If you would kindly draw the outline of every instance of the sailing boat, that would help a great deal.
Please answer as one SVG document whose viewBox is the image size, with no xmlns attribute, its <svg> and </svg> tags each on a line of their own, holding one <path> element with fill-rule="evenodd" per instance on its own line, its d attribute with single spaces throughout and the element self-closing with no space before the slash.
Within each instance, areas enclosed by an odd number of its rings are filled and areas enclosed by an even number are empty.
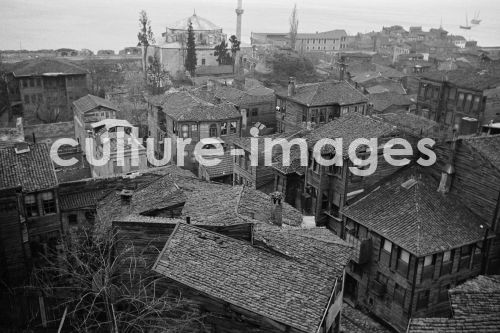
<svg viewBox="0 0 500 333">
<path fill-rule="evenodd" d="M 466 12 L 466 14 L 466 21 L 465 25 L 460 25 L 460 29 L 470 30 L 471 29 L 471 25 L 470 27 L 468 19 L 467 14 Z"/>
<path fill-rule="evenodd" d="M 481 19 L 479 19 L 479 15 L 480 11 L 476 11 L 478 12 L 475 12 L 474 17 L 471 21 L 471 23 L 475 25 L 479 25 L 481 21 Z"/>
</svg>

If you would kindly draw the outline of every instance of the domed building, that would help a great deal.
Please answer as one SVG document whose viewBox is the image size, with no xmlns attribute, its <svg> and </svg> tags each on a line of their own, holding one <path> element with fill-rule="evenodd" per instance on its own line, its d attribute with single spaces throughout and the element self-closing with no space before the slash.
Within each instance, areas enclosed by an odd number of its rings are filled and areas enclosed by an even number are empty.
<svg viewBox="0 0 500 333">
<path fill-rule="evenodd" d="M 214 54 L 214 47 L 222 42 L 222 40 L 227 40 L 227 35 L 223 33 L 222 29 L 210 21 L 201 17 L 194 13 L 193 15 L 167 26 L 165 31 L 162 35 L 162 41 L 148 50 L 148 55 L 153 55 L 153 52 L 158 55 L 165 69 L 173 75 L 179 71 L 184 71 L 184 64 L 187 51 L 188 26 L 191 21 L 195 38 L 197 61 L 197 69 L 208 68 L 218 66 L 217 58 Z"/>
</svg>

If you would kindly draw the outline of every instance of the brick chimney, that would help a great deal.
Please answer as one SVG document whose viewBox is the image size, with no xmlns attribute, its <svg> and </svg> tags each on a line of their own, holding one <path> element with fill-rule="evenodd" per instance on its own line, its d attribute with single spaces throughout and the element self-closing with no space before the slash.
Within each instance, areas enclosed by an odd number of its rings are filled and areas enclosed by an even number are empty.
<svg viewBox="0 0 500 333">
<path fill-rule="evenodd" d="M 130 210 L 130 207 L 131 199 L 133 195 L 133 190 L 127 189 L 122 189 L 120 193 L 119 192 L 120 197 L 121 209 L 121 214 L 124 215 L 128 215 Z"/>
<path fill-rule="evenodd" d="M 278 226 L 282 226 L 283 222 L 282 221 L 282 205 L 283 195 L 281 192 L 277 191 L 270 194 L 272 206 L 271 209 L 271 219 L 272 223 Z"/>
<path fill-rule="evenodd" d="M 294 96 L 295 94 L 296 86 L 296 82 L 295 77 L 291 77 L 289 78 L 288 87 L 288 96 Z"/>
</svg>

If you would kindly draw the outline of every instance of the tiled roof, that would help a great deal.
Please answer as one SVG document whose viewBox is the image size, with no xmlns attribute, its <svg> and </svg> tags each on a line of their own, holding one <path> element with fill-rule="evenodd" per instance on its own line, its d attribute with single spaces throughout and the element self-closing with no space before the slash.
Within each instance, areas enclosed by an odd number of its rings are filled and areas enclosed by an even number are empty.
<svg viewBox="0 0 500 333">
<path fill-rule="evenodd" d="M 359 138 L 364 138 L 368 139 L 373 138 L 380 138 L 392 135 L 397 132 L 394 127 L 386 123 L 368 116 L 364 116 L 358 113 L 352 112 L 346 114 L 335 120 L 323 125 L 312 131 L 306 136 L 309 146 L 314 145 L 318 140 L 326 138 L 334 139 L 339 138 L 343 138 L 343 155 L 347 157 L 349 145 L 355 140 Z M 331 146 L 326 146 L 325 149 L 332 148 Z"/>
<path fill-rule="evenodd" d="M 306 167 L 301 164 L 300 154 L 300 150 L 296 145 L 292 147 L 290 153 L 290 166 L 284 166 L 283 159 L 283 155 L 281 154 L 276 155 L 275 159 L 272 165 L 273 168 L 277 170 L 286 175 L 295 173 L 299 175 L 303 175 L 305 173 Z"/>
<path fill-rule="evenodd" d="M 302 257 L 288 257 L 270 252 L 254 246 L 250 243 L 238 240 L 192 226 L 180 223 L 169 239 L 154 267 L 155 271 L 187 286 L 234 305 L 305 332 L 316 332 L 321 322 L 336 280 L 341 273 L 332 274 L 335 270 L 325 265 L 313 263 Z"/>
<path fill-rule="evenodd" d="M 422 256 L 455 248 L 483 240 L 485 236 L 485 230 L 480 226 L 486 223 L 465 207 L 461 202 L 458 197 L 450 193 L 444 195 L 437 191 L 439 183 L 426 173 L 424 169 L 416 166 L 410 166 L 388 177 L 388 179 L 354 203 L 344 209 L 344 215 L 398 245 L 417 256 Z M 408 188 L 403 187 L 404 183 L 412 179 L 414 184 Z"/>
<path fill-rule="evenodd" d="M 182 206 L 182 217 L 190 217 L 193 224 L 230 225 L 244 223 L 254 220 L 253 222 L 271 223 L 271 200 L 268 194 L 246 187 L 207 182 L 196 178 L 172 174 L 168 174 L 133 191 L 129 205 L 123 205 L 118 191 L 114 191 L 106 196 L 98 205 L 97 213 L 103 227 L 109 226 L 113 220 L 130 214 L 142 214 L 172 207 Z M 302 214 L 287 203 L 283 203 L 283 224 L 297 226 L 302 223 Z"/>
<path fill-rule="evenodd" d="M 490 161 L 496 168 L 500 170 L 500 135 L 494 135 L 490 136 L 484 136 L 465 139 L 464 140 L 467 144 L 473 147 L 481 155 L 486 159 Z"/>
<path fill-rule="evenodd" d="M 215 96 L 221 100 L 225 100 L 229 102 L 239 106 L 244 105 L 250 105 L 256 103 L 266 102 L 270 102 L 274 101 L 274 90 L 264 87 L 256 87 L 243 91 L 235 88 L 229 87 L 220 87 L 215 91 Z"/>
<path fill-rule="evenodd" d="M 367 102 L 367 98 L 359 91 L 347 83 L 345 82 L 319 82 L 321 83 L 316 83 L 297 85 L 295 94 L 293 96 L 281 95 L 281 97 L 291 100 L 303 105 L 312 106 L 335 105 L 335 104 L 342 105 L 347 105 Z"/>
<path fill-rule="evenodd" d="M 500 86 L 500 73 L 494 71 L 493 69 L 488 71 L 480 71 L 477 69 L 466 70 L 462 69 L 450 71 L 438 71 L 426 73 L 421 78 L 441 82 L 446 81 L 454 84 L 458 86 L 478 90 L 482 90 L 495 88 Z"/>
<path fill-rule="evenodd" d="M 28 152 L 16 154 L 14 147 L 4 148 L 0 149 L 0 189 L 13 188 L 21 186 L 23 192 L 33 192 L 57 187 L 57 180 L 54 168 L 47 145 L 43 144 L 26 144 L 22 143 L 23 147 L 30 147 Z"/>
<path fill-rule="evenodd" d="M 161 107 L 166 114 L 178 121 L 200 121 L 221 120 L 233 118 L 240 118 L 241 116 L 234 106 L 227 103 L 221 103 L 216 105 L 197 98 L 186 91 L 181 91 L 177 92 L 169 93 L 161 96 L 154 96 L 153 98 L 149 98 L 149 102 L 156 106 Z"/>
<path fill-rule="evenodd" d="M 215 178 L 228 175 L 232 175 L 233 171 L 233 161 L 234 157 L 231 155 L 229 150 L 226 150 L 223 156 L 204 156 L 204 159 L 207 160 L 216 159 L 216 158 L 220 159 L 220 163 L 214 166 L 205 166 L 201 165 L 201 169 L 202 168 L 206 170 L 210 178 Z"/>
<path fill-rule="evenodd" d="M 87 207 L 92 208 L 96 208 L 99 201 L 101 199 L 109 192 L 105 190 L 95 190 L 93 191 L 87 191 L 75 193 L 66 193 L 60 196 L 60 206 L 61 210 L 69 210 L 83 208 Z"/>
<path fill-rule="evenodd" d="M 449 291 L 452 310 L 453 314 L 451 318 L 417 318 L 411 319 L 408 330 L 409 333 L 423 333 L 427 332 L 452 333 L 457 333 L 500 332 L 500 276 L 479 276 L 462 284 Z"/>
<path fill-rule="evenodd" d="M 404 131 L 418 135 L 428 134 L 426 133 L 431 133 L 435 130 L 437 131 L 439 128 L 439 124 L 436 122 L 427 118 L 419 116 L 409 112 L 405 112 L 387 113 L 377 114 L 374 118 L 379 118 L 392 125 L 396 126 L 400 129 Z"/>
<path fill-rule="evenodd" d="M 88 74 L 87 70 L 72 63 L 58 59 L 48 58 L 40 58 L 38 59 L 32 59 L 16 63 L 12 66 L 11 70 L 16 77 L 29 76 L 63 74 L 61 75 L 80 74 Z"/>
<path fill-rule="evenodd" d="M 406 108 L 413 103 L 408 96 L 393 92 L 382 92 L 384 93 L 371 94 L 369 98 L 369 103 L 373 104 L 374 110 L 378 111 L 382 111 L 393 105 L 400 106 Z"/>
<path fill-rule="evenodd" d="M 110 101 L 97 96 L 92 95 L 88 94 L 88 95 L 84 96 L 73 102 L 76 108 L 82 113 L 89 111 L 101 106 L 112 110 L 119 111 L 116 105 Z"/>
</svg>

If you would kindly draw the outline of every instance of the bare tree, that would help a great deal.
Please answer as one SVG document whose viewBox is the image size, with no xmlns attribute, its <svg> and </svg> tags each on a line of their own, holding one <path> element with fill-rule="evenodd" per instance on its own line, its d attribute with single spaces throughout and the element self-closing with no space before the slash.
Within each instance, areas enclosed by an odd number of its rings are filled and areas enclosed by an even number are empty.
<svg viewBox="0 0 500 333">
<path fill-rule="evenodd" d="M 290 42 L 290 48 L 295 49 L 299 23 L 297 9 L 297 5 L 295 4 L 290 17 L 290 30 L 289 34 Z"/>
<path fill-rule="evenodd" d="M 148 64 L 147 71 L 148 81 L 147 79 L 148 84 L 151 88 L 153 94 L 158 94 L 161 92 L 161 88 L 164 87 L 166 79 L 168 78 L 168 73 L 163 67 L 161 63 L 157 53 L 152 56 L 148 56 Z"/>
<path fill-rule="evenodd" d="M 196 332 L 202 325 L 203 317 L 195 306 L 181 296 L 180 291 L 168 284 L 163 277 L 151 271 L 152 259 L 161 250 L 151 246 L 139 250 L 130 243 L 119 243 L 118 235 L 111 233 L 99 237 L 90 229 L 73 238 L 73 243 L 63 246 L 62 254 L 44 256 L 46 263 L 35 269 L 32 276 L 34 288 L 42 291 L 44 296 L 61 298 L 61 302 L 57 306 L 61 309 L 66 309 L 65 325 L 75 332 L 151 332 L 155 331 L 168 332 Z M 160 286 L 169 286 L 164 293 Z"/>
<path fill-rule="evenodd" d="M 144 81 L 147 82 L 147 51 L 149 46 L 155 43 L 154 35 L 151 28 L 151 22 L 148 17 L 146 11 L 142 10 L 139 15 L 140 29 L 138 33 L 138 46 L 142 46 L 142 61 L 144 76 Z"/>
</svg>

